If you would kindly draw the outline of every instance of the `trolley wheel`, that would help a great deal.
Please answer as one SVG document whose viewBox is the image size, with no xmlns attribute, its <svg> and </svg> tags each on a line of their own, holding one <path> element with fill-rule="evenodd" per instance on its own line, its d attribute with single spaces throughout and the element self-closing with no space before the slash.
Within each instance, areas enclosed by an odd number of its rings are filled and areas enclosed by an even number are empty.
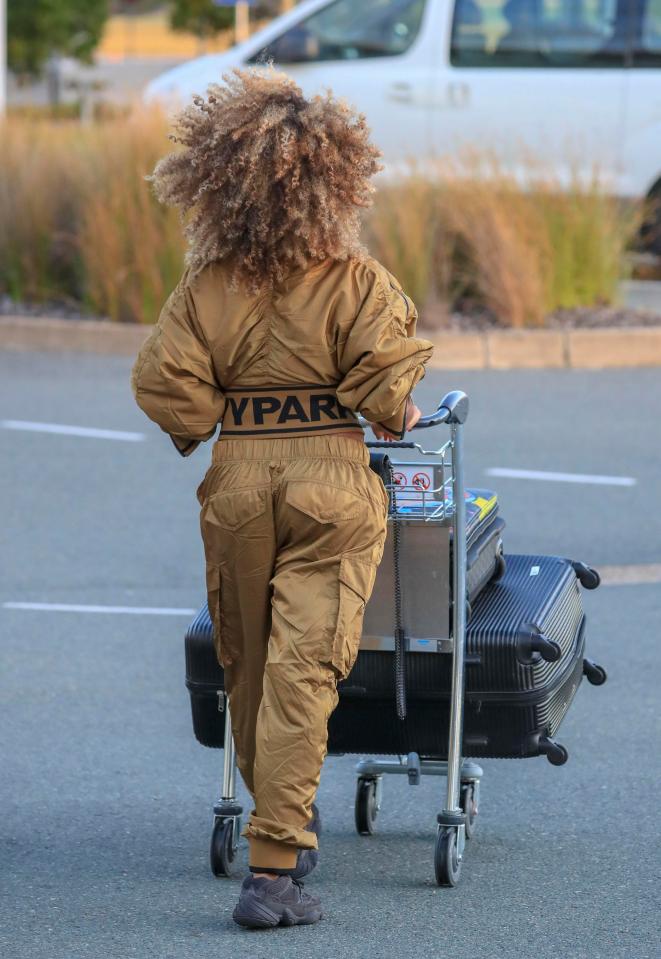
<svg viewBox="0 0 661 959">
<path fill-rule="evenodd" d="M 503 552 L 499 552 L 496 557 L 496 562 L 495 571 L 491 581 L 495 582 L 499 581 L 505 574 L 507 566 L 506 560 Z"/>
<path fill-rule="evenodd" d="M 460 804 L 462 809 L 466 816 L 465 831 L 466 839 L 471 839 L 475 832 L 477 827 L 478 806 L 476 802 L 474 782 L 462 784 L 460 795 Z"/>
<path fill-rule="evenodd" d="M 375 830 L 375 822 L 378 812 L 376 798 L 377 784 L 375 778 L 358 777 L 355 804 L 355 823 L 357 832 L 361 835 L 372 835 Z"/>
<path fill-rule="evenodd" d="M 237 847 L 235 843 L 235 820 L 231 818 L 225 818 L 217 817 L 212 830 L 210 849 L 210 864 L 212 872 L 216 877 L 233 875 L 236 869 L 236 855 Z"/>
<path fill-rule="evenodd" d="M 458 857 L 457 842 L 457 831 L 455 827 L 439 826 L 436 842 L 434 862 L 436 880 L 439 885 L 453 887 L 458 884 L 461 872 L 461 862 Z"/>
</svg>

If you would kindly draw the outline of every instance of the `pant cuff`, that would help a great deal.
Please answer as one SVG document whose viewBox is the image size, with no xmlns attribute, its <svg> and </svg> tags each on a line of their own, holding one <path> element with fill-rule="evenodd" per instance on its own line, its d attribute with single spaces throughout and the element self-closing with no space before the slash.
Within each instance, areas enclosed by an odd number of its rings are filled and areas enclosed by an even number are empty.
<svg viewBox="0 0 661 959">
<path fill-rule="evenodd" d="M 293 870 L 296 866 L 298 851 L 296 847 L 269 839 L 258 838 L 249 836 L 249 859 L 251 871 L 256 871 L 258 863 L 259 871 Z"/>
</svg>

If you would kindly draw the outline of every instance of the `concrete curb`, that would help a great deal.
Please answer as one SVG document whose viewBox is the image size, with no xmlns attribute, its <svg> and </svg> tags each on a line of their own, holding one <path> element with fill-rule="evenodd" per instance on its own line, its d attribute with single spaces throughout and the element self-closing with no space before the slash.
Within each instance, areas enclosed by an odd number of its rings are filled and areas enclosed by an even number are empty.
<svg viewBox="0 0 661 959">
<path fill-rule="evenodd" d="M 152 327 L 98 320 L 67 320 L 55 318 L 15 317 L 0 317 L 0 350 L 16 351 L 77 352 L 95 353 L 111 355 L 135 355 Z"/>
<path fill-rule="evenodd" d="M 575 368 L 592 369 L 661 366 L 661 326 L 620 328 L 563 330 L 517 330 L 490 332 L 485 334 L 448 332 L 426 334 L 435 344 L 435 352 L 430 364 L 431 368 L 449 370 Z M 101 354 L 135 356 L 152 327 L 97 320 L 66 320 L 46 317 L 42 318 L 0 316 L 0 350 L 19 351 L 87 352 Z"/>
<path fill-rule="evenodd" d="M 661 327 L 645 327 L 557 330 L 516 330 L 492 332 L 481 334 L 440 333 L 428 336 L 436 344 L 430 367 L 437 369 L 492 369 L 499 370 L 520 369 L 569 368 L 598 369 L 624 367 L 650 367 L 661 366 Z"/>
</svg>

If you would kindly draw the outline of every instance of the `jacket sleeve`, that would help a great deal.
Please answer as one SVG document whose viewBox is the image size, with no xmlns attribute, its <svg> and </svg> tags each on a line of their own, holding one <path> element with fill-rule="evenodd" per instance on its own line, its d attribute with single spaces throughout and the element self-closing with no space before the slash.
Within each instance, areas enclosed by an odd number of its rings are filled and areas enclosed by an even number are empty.
<svg viewBox="0 0 661 959">
<path fill-rule="evenodd" d="M 371 422 L 377 423 L 400 439 L 405 435 L 406 402 L 414 387 L 424 375 L 426 363 L 432 355 L 433 345 L 430 341 L 414 337 L 418 314 L 412 302 L 406 297 L 397 281 L 383 267 L 370 272 L 370 282 L 353 323 L 345 334 L 340 336 L 338 344 L 338 364 L 343 377 L 337 388 L 337 396 L 342 405 L 361 414 Z"/>
<path fill-rule="evenodd" d="M 209 348 L 196 314 L 187 272 L 166 302 L 155 327 L 140 350 L 132 369 L 131 384 L 136 401 L 143 411 L 167 433 L 180 453 L 186 457 L 202 442 L 212 437 L 225 409 L 225 397 L 216 379 Z"/>
</svg>

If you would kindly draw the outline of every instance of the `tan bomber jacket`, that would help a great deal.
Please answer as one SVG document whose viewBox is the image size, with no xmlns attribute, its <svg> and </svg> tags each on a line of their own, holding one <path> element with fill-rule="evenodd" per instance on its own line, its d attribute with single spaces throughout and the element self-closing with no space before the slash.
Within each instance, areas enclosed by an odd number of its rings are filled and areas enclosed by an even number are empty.
<svg viewBox="0 0 661 959">
<path fill-rule="evenodd" d="M 374 259 L 338 261 L 328 259 L 288 278 L 271 291 L 255 294 L 230 289 L 227 265 L 215 262 L 194 276 L 187 270 L 165 304 L 156 326 L 142 347 L 133 368 L 131 382 L 137 403 L 171 438 L 182 455 L 188 455 L 202 441 L 210 439 L 226 414 L 228 392 L 239 389 L 321 384 L 333 389 L 340 404 L 401 437 L 404 431 L 406 401 L 432 353 L 432 342 L 414 337 L 418 313 L 396 279 Z"/>
</svg>

